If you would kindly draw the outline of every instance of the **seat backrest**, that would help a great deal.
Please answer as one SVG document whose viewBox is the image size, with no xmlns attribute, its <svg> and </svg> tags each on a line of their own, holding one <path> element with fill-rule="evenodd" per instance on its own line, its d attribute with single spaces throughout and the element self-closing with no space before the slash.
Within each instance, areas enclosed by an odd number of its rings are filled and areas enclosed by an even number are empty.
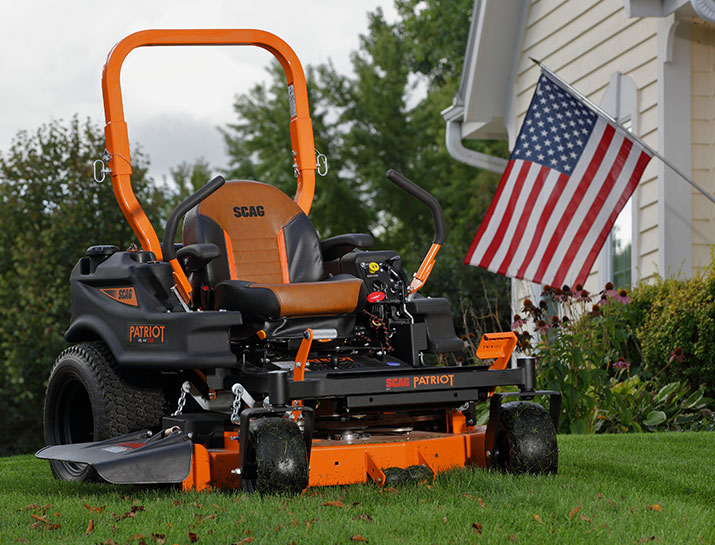
<svg viewBox="0 0 715 545">
<path fill-rule="evenodd" d="M 222 252 L 220 257 L 212 261 L 207 267 L 207 280 L 212 286 L 219 282 L 230 279 L 272 284 L 321 281 L 324 277 L 323 263 L 318 236 L 309 219 L 293 200 L 274 186 L 252 181 L 230 181 L 191 210 L 186 216 L 183 229 L 183 241 L 185 245 L 203 242 L 215 243 Z"/>
</svg>

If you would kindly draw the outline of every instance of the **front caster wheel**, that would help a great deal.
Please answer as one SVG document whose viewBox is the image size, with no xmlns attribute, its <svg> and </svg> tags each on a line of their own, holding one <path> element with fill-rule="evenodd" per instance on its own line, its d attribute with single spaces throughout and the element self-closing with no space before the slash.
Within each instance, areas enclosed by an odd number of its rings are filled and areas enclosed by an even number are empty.
<svg viewBox="0 0 715 545">
<path fill-rule="evenodd" d="M 501 408 L 495 443 L 495 465 L 504 471 L 517 474 L 529 473 L 534 474 L 556 474 L 558 464 L 558 451 L 556 433 L 551 417 L 541 405 L 531 402 L 517 401 L 503 404 Z"/>
<path fill-rule="evenodd" d="M 307 487 L 309 474 L 307 450 L 303 434 L 295 423 L 281 417 L 264 417 L 251 421 L 249 428 L 250 446 L 244 469 L 243 488 L 248 491 L 264 494 L 282 493 L 287 494 L 298 494 Z"/>
</svg>

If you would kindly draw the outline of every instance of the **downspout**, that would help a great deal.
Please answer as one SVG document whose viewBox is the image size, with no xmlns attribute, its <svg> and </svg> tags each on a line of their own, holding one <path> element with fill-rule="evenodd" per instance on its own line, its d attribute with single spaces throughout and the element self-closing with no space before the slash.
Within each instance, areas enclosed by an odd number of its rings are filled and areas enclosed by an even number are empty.
<svg viewBox="0 0 715 545">
<path fill-rule="evenodd" d="M 465 147 L 462 142 L 462 124 L 461 120 L 464 114 L 463 106 L 456 104 L 442 111 L 442 115 L 446 122 L 446 135 L 445 139 L 447 150 L 451 157 L 458 161 L 474 167 L 494 172 L 498 174 L 502 174 L 506 168 L 507 160 L 470 149 Z"/>
<path fill-rule="evenodd" d="M 490 155 L 467 148 L 462 144 L 461 129 L 462 123 L 456 120 L 448 120 L 446 126 L 446 146 L 449 154 L 456 160 L 471 166 L 482 169 L 501 174 L 505 171 L 508 161 L 502 158 Z"/>
</svg>

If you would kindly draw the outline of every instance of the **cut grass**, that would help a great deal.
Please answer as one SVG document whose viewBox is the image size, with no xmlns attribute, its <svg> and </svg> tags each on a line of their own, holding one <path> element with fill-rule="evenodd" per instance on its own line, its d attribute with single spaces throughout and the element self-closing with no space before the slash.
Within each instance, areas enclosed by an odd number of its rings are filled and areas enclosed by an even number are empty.
<svg viewBox="0 0 715 545">
<path fill-rule="evenodd" d="M 559 474 L 555 476 L 511 476 L 475 468 L 442 473 L 435 482 L 381 490 L 370 484 L 309 490 L 301 497 L 263 497 L 230 492 L 184 493 L 174 489 L 57 482 L 52 477 L 47 463 L 28 456 L 0 458 L 0 543 L 145 544 L 209 544 L 253 543 L 262 544 L 354 544 L 365 538 L 372 544 L 520 543 L 607 544 L 614 543 L 715 544 L 715 471 L 713 464 L 715 433 L 665 433 L 661 434 L 590 436 L 560 436 Z M 93 530 L 87 534 L 91 519 Z"/>
</svg>

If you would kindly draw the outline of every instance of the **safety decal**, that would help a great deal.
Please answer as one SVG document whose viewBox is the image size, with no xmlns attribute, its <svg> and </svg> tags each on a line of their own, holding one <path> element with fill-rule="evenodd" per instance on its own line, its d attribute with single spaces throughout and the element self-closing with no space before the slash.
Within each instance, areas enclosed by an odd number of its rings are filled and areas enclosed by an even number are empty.
<svg viewBox="0 0 715 545">
<path fill-rule="evenodd" d="M 289 84 L 288 89 L 289 105 L 290 111 L 290 117 L 293 118 L 297 116 L 297 112 L 296 103 L 295 93 L 293 84 Z"/>
</svg>

